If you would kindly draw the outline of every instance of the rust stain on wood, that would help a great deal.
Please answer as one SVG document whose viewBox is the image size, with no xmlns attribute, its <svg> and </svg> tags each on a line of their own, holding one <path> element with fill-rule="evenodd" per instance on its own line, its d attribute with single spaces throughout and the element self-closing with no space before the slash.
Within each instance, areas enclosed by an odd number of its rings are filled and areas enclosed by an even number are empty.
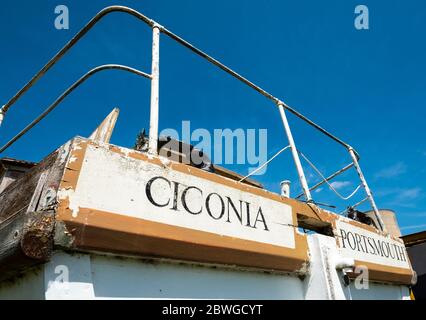
<svg viewBox="0 0 426 320">
<path fill-rule="evenodd" d="M 50 259 L 53 248 L 53 233 L 55 221 L 54 213 L 41 212 L 37 213 L 29 213 L 29 220 L 30 220 L 24 229 L 21 241 L 21 248 L 27 257 L 45 262 Z"/>
</svg>

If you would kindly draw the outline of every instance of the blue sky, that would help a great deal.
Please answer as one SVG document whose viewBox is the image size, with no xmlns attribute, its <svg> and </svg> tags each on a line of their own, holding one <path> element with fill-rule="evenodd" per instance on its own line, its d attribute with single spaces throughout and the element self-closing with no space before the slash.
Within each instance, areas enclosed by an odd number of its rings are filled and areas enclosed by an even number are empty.
<svg viewBox="0 0 426 320">
<path fill-rule="evenodd" d="M 404 234 L 426 230 L 426 175 L 425 110 L 426 92 L 426 63 L 425 58 L 426 4 L 423 0 L 395 1 L 309 0 L 293 1 L 245 1 L 146 0 L 118 2 L 147 15 L 269 91 L 355 147 L 361 155 L 361 165 L 375 195 L 379 207 L 395 209 Z M 268 130 L 268 153 L 272 154 L 287 144 L 277 109 L 267 100 L 162 35 L 161 42 L 160 128 L 181 128 L 181 120 L 191 120 L 191 128 L 205 128 L 211 131 L 215 128 L 264 128 Z M 37 161 L 75 135 L 88 136 L 111 109 L 118 106 L 122 111 L 111 142 L 124 146 L 132 146 L 137 132 L 149 124 L 149 84 L 147 80 L 116 71 L 109 71 L 95 76 L 69 97 L 39 126 L 2 155 Z M 15 1 L 5 0 L 0 11 L 1 74 L 0 79 L 0 101 L 6 102 L 37 71 L 99 10 L 118 1 Z M 133 17 L 115 13 L 105 19 L 12 108 L 0 130 L 0 142 L 4 143 L 53 101 L 68 86 L 91 68 L 104 63 L 120 63 L 150 72 L 151 30 Z M 298 147 L 327 175 L 350 162 L 346 152 L 294 117 L 289 116 Z M 270 190 L 278 191 L 280 180 L 292 180 L 292 194 L 296 193 L 299 185 L 291 157 L 287 151 L 271 164 L 266 174 L 257 178 Z M 359 31 L 354 28 L 354 8 L 359 4 L 367 5 L 370 12 L 370 29 Z M 70 30 L 54 29 L 54 8 L 61 4 L 67 5 L 70 12 Z M 346 196 L 357 186 L 356 175 L 352 172 L 338 178 L 335 185 Z M 326 187 L 313 195 L 317 201 L 338 205 L 338 212 L 351 203 L 339 201 Z M 246 175 L 248 165 L 230 165 L 231 169 Z M 319 180 L 313 171 L 306 166 L 308 179 L 311 184 Z M 351 202 L 364 198 L 361 191 Z"/>
</svg>

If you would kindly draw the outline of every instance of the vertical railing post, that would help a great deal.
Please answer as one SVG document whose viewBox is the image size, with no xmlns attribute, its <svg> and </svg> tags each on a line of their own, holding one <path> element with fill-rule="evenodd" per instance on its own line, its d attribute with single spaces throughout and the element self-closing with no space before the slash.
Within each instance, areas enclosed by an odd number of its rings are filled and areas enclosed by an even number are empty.
<svg viewBox="0 0 426 320">
<path fill-rule="evenodd" d="M 358 174 L 359 177 L 364 188 L 371 205 L 374 212 L 377 220 L 382 231 L 386 232 L 386 229 L 384 223 L 382 219 L 379 211 L 377 207 L 371 191 L 368 185 L 361 169 L 358 161 L 358 157 L 352 147 L 351 146 L 348 150 Z"/>
<path fill-rule="evenodd" d="M 285 112 L 285 108 L 283 103 L 279 101 L 278 106 L 284 127 L 291 149 L 293 157 L 298 174 L 301 185 L 307 201 L 311 201 L 312 199 L 311 195 L 306 179 L 300 160 L 298 152 L 290 128 Z"/>
<path fill-rule="evenodd" d="M 149 152 L 152 154 L 158 154 L 158 138 L 159 116 L 159 67 L 160 25 L 154 25 L 152 29 L 153 29 L 152 57 L 151 88 L 150 115 L 149 142 Z"/>
<path fill-rule="evenodd" d="M 5 112 L 3 108 L 5 107 L 3 105 L 0 109 L 0 127 L 2 124 L 3 120 L 5 116 Z"/>
</svg>

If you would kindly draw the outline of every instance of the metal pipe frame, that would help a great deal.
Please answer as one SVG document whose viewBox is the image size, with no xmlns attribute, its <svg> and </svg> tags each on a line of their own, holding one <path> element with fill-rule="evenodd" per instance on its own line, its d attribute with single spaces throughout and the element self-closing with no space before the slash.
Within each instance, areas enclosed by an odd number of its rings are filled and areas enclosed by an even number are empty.
<svg viewBox="0 0 426 320">
<path fill-rule="evenodd" d="M 239 74 L 230 68 L 194 46 L 188 42 L 146 16 L 135 10 L 124 6 L 111 6 L 103 9 L 90 20 L 64 47 L 38 72 L 34 75 L 32 79 L 19 90 L 0 110 L 0 114 L 5 115 L 12 105 L 26 92 L 51 68 L 93 27 L 104 17 L 109 14 L 115 12 L 121 12 L 129 14 L 137 18 L 145 23 L 152 28 L 157 28 L 166 35 L 177 42 L 221 69 L 258 92 L 267 98 L 271 100 L 277 105 L 283 105 L 287 110 L 341 145 L 349 149 L 350 145 L 346 143 L 318 125 L 308 118 L 268 92 Z"/>
<path fill-rule="evenodd" d="M 0 153 L 4 152 L 8 148 L 15 142 L 30 130 L 36 125 L 51 112 L 72 92 L 76 89 L 84 82 L 91 77 L 101 71 L 110 70 L 115 69 L 129 72 L 146 78 L 151 79 L 151 75 L 130 67 L 121 65 L 113 64 L 107 64 L 92 69 L 71 85 L 47 108 L 35 119 L 22 130 L 2 147 L 0 149 Z"/>
<path fill-rule="evenodd" d="M 104 17 L 113 12 L 121 12 L 129 14 L 137 18 L 145 23 L 153 29 L 153 71 L 151 87 L 151 104 L 150 133 L 151 153 L 156 142 L 155 137 L 158 137 L 158 107 L 159 55 L 159 43 L 155 44 L 159 39 L 159 32 L 163 33 L 169 37 L 232 76 L 274 102 L 279 108 L 282 115 L 285 108 L 290 112 L 310 125 L 328 137 L 347 149 L 350 154 L 354 159 L 355 166 L 375 212 L 378 216 L 378 211 L 373 198 L 358 163 L 360 158 L 357 152 L 348 144 L 339 138 L 329 132 L 302 114 L 268 92 L 239 74 L 233 70 L 167 29 L 163 27 L 139 12 L 133 9 L 122 6 L 111 6 L 103 9 L 88 22 L 64 47 L 9 100 L 0 110 L 0 126 L 6 113 L 15 102 L 27 91 L 52 67 L 95 25 Z M 294 158 L 306 197 L 310 199 L 310 194 L 299 159 L 297 162 L 298 154 Z M 0 149 L 0 152 L 5 151 Z"/>
<path fill-rule="evenodd" d="M 154 154 L 154 155 L 158 153 L 158 147 L 157 149 L 158 141 L 159 113 L 159 75 L 160 77 L 159 68 L 159 61 L 160 57 L 159 53 L 160 39 L 160 30 L 161 26 L 157 25 L 154 25 L 153 29 L 152 56 L 152 70 L 151 91 L 150 114 L 149 141 L 148 145 L 149 149 L 148 148 L 149 153 Z"/>
<path fill-rule="evenodd" d="M 333 179 L 339 175 L 343 173 L 354 166 L 354 165 L 352 162 L 341 169 L 332 174 L 325 179 L 319 182 L 308 190 L 312 191 L 316 189 L 325 183 L 328 182 Z M 297 199 L 303 196 L 304 194 L 305 193 L 301 193 L 295 198 Z"/>
<path fill-rule="evenodd" d="M 141 20 L 150 26 L 153 26 L 155 22 L 142 14 L 130 8 L 121 6 L 111 6 L 105 8 L 98 13 L 64 46 L 43 68 L 34 75 L 28 83 L 26 83 L 1 109 L 5 114 L 15 102 L 36 83 L 39 79 L 61 59 L 81 38 L 105 16 L 113 12 L 124 12 L 133 16 Z"/>
<path fill-rule="evenodd" d="M 367 197 L 363 199 L 350 207 L 353 209 L 354 209 L 367 201 L 369 201 L 369 198 Z"/>
<path fill-rule="evenodd" d="M 349 152 L 353 160 L 353 162 L 365 191 L 367 196 L 369 199 L 371 206 L 372 207 L 378 222 L 379 222 L 379 226 L 383 232 L 386 232 L 386 228 L 375 202 L 374 198 L 365 178 L 358 162 L 357 156 L 356 155 L 353 149 L 349 149 Z"/>
<path fill-rule="evenodd" d="M 278 106 L 286 134 L 288 138 L 289 144 L 291 148 L 293 158 L 298 173 L 299 179 L 307 201 L 312 201 L 311 193 L 310 192 L 304 172 L 295 143 L 285 112 L 285 107 L 280 103 Z"/>
</svg>

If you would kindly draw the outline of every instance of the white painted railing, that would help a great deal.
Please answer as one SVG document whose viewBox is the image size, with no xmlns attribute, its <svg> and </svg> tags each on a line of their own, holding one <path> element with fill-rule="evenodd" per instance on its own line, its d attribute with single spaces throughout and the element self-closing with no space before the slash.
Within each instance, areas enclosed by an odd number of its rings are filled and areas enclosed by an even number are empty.
<svg viewBox="0 0 426 320">
<path fill-rule="evenodd" d="M 152 56 L 152 69 L 150 74 L 128 67 L 122 66 L 113 68 L 132 72 L 150 79 L 151 83 L 150 121 L 149 140 L 149 152 L 153 154 L 157 153 L 159 111 L 159 77 L 160 55 L 159 57 L 160 34 L 164 34 L 237 79 L 272 101 L 278 108 L 291 149 L 296 168 L 306 201 L 314 203 L 310 191 L 334 178 L 349 168 L 355 167 L 362 185 L 382 230 L 385 231 L 385 227 L 381 218 L 373 196 L 359 164 L 359 155 L 352 147 L 279 99 L 199 49 L 151 19 L 130 8 L 121 6 L 110 6 L 102 10 L 95 16 L 22 88 L 0 109 L 0 126 L 6 114 L 14 103 L 27 91 L 79 41 L 93 26 L 105 16 L 113 12 L 122 12 L 132 15 L 145 23 L 152 28 L 153 33 Z M 346 149 L 352 159 L 352 163 L 322 181 L 314 187 L 309 188 L 299 156 L 299 151 L 296 146 L 286 115 L 286 110 L 304 121 Z M 73 90 L 84 80 L 94 72 L 92 70 L 75 83 L 44 112 L 0 149 L 0 153 L 2 153 L 50 112 Z"/>
</svg>

